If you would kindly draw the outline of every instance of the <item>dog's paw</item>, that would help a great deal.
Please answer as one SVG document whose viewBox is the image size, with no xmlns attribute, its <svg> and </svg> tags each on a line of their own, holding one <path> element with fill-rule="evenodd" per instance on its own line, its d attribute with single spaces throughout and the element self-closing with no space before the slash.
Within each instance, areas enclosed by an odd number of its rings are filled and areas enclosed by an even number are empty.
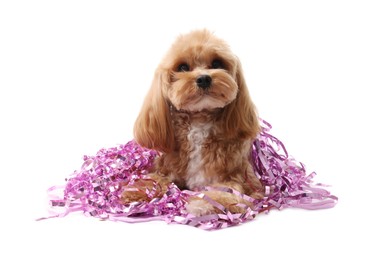
<svg viewBox="0 0 379 260">
<path fill-rule="evenodd" d="M 206 201 L 202 199 L 193 199 L 189 201 L 190 202 L 186 205 L 186 209 L 189 214 L 199 217 L 198 216 L 210 215 L 209 214 L 215 213 L 215 209 L 211 204 Z"/>
<path fill-rule="evenodd" d="M 121 200 L 123 204 L 128 204 L 134 202 L 138 202 L 149 201 L 149 199 L 148 195 L 140 190 L 126 189 L 121 195 Z"/>
<path fill-rule="evenodd" d="M 244 200 L 236 195 L 217 191 L 213 191 L 209 192 L 206 192 L 206 195 L 217 204 L 221 207 L 216 207 L 206 200 L 199 198 L 191 198 L 186 206 L 187 212 L 195 216 L 205 216 L 203 215 L 226 213 L 228 212 L 234 214 L 242 214 L 246 213 L 247 209 L 253 206 L 249 202 Z M 260 195 L 256 195 L 257 197 Z"/>
<path fill-rule="evenodd" d="M 124 204 L 128 204 L 133 202 L 137 202 L 150 201 L 149 195 L 149 193 L 151 198 L 153 194 L 150 194 L 154 188 L 154 186 L 155 182 L 153 180 L 149 179 L 137 179 L 139 180 L 135 180 L 133 184 L 129 184 L 123 187 L 123 191 L 121 195 L 121 200 Z"/>
</svg>

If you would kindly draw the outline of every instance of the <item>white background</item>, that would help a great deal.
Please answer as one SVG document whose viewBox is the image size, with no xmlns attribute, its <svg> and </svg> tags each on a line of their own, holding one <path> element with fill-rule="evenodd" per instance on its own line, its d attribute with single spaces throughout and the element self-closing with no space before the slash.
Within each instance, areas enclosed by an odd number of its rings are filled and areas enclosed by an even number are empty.
<svg viewBox="0 0 379 260">
<path fill-rule="evenodd" d="M 379 27 L 379 10 L 376 1 L 197 1 L 65 1 L 1 1 L 0 6 L 0 90 L 1 230 L 0 259 L 26 259 L 19 256 L 25 254 L 27 259 L 128 259 L 132 258 L 147 259 L 325 259 L 378 259 L 378 147 Z M 262 117 L 274 125 L 273 133 L 283 141 L 292 155 L 317 172 L 316 181 L 333 185 L 330 190 L 341 199 L 334 209 L 314 211 L 288 209 L 259 216 L 255 221 L 233 228 L 212 232 L 208 232 L 189 227 L 158 222 L 135 224 L 104 222 L 78 214 L 59 219 L 36 222 L 35 218 L 46 216 L 46 189 L 53 185 L 64 184 L 64 179 L 81 165 L 83 154 L 93 155 L 101 148 L 124 143 L 132 138 L 132 127 L 159 61 L 177 35 L 198 28 L 208 28 L 227 41 L 242 61 L 249 89 Z"/>
</svg>

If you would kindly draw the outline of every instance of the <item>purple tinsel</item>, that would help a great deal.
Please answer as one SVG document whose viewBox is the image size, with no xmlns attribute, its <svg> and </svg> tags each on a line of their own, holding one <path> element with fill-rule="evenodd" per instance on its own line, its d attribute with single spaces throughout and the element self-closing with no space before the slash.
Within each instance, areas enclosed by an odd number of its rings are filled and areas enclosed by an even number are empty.
<svg viewBox="0 0 379 260">
<path fill-rule="evenodd" d="M 160 153 L 141 147 L 136 142 L 132 141 L 114 148 L 102 149 L 94 156 L 84 156 L 84 163 L 79 171 L 75 171 L 64 187 L 64 194 L 50 200 L 53 209 L 63 209 L 62 213 L 56 214 L 52 217 L 64 216 L 73 211 L 82 211 L 85 215 L 109 220 L 129 222 L 140 222 L 154 220 L 164 220 L 169 223 L 175 223 L 186 224 L 208 230 L 221 228 L 236 225 L 253 219 L 259 212 L 267 212 L 273 208 L 281 209 L 288 207 L 295 207 L 307 209 L 317 209 L 333 207 L 337 203 L 337 198 L 324 189 L 322 184 L 312 184 L 314 172 L 307 175 L 304 165 L 290 158 L 282 142 L 270 134 L 271 125 L 262 120 L 262 132 L 252 144 L 251 162 L 258 176 L 266 189 L 266 197 L 260 200 L 256 200 L 234 190 L 225 188 L 219 190 L 235 194 L 242 197 L 247 201 L 253 202 L 253 209 L 244 205 L 239 205 L 247 209 L 245 213 L 234 214 L 223 209 L 223 213 L 197 217 L 191 215 L 186 212 L 185 206 L 190 196 L 196 196 L 205 198 L 213 205 L 218 205 L 200 191 L 196 192 L 185 190 L 180 190 L 175 184 L 171 184 L 163 197 L 154 197 L 154 191 L 146 190 L 146 194 L 152 199 L 148 202 L 135 202 L 125 205 L 120 202 L 121 192 L 139 179 L 149 179 L 146 175 L 154 160 Z M 51 194 L 57 191 L 60 187 L 53 187 L 48 190 Z M 206 187 L 205 190 L 217 189 L 210 187 Z"/>
</svg>

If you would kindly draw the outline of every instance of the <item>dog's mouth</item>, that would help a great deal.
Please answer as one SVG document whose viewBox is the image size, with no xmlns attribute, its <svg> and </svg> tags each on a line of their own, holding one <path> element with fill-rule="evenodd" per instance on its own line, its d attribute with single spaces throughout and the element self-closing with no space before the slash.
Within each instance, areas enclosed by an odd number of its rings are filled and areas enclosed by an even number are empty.
<svg viewBox="0 0 379 260">
<path fill-rule="evenodd" d="M 229 104 L 232 100 L 228 99 L 224 93 L 219 93 L 215 92 L 210 89 L 208 89 L 204 90 L 200 89 L 193 95 L 186 98 L 185 102 L 181 105 L 179 109 L 184 110 L 191 112 L 198 112 L 206 110 L 211 111 L 217 109 L 222 108 Z"/>
</svg>

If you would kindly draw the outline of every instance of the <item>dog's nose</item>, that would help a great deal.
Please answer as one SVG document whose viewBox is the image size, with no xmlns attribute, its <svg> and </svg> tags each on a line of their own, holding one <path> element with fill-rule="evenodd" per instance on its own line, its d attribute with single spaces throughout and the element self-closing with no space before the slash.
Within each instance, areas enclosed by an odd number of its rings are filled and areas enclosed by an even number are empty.
<svg viewBox="0 0 379 260">
<path fill-rule="evenodd" d="M 212 78 L 208 75 L 200 75 L 196 80 L 196 82 L 197 86 L 203 89 L 209 88 L 210 87 L 212 82 Z"/>
</svg>

